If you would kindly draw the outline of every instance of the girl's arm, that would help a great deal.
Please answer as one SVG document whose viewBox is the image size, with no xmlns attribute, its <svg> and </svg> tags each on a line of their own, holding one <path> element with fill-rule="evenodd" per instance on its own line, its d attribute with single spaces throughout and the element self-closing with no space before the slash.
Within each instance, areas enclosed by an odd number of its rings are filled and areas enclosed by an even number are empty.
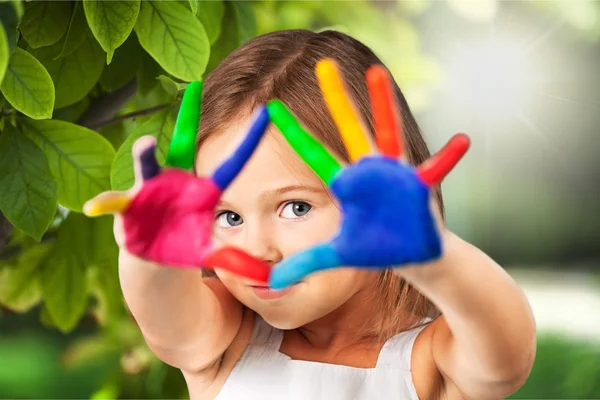
<svg viewBox="0 0 600 400">
<path fill-rule="evenodd" d="M 187 372 L 200 372 L 214 364 L 222 355 L 232 342 L 240 327 L 242 315 L 242 306 L 222 285 L 217 279 L 203 278 L 200 270 L 166 267 L 142 260 L 121 249 L 119 257 L 119 271 L 121 286 L 126 302 L 142 332 L 147 343 L 158 358 L 175 367 Z"/>
<path fill-rule="evenodd" d="M 432 324 L 431 341 L 432 356 L 445 382 L 455 385 L 459 390 L 470 398 L 502 398 L 516 391 L 526 381 L 533 364 L 536 347 L 536 332 L 535 323 L 530 306 L 524 294 L 511 277 L 497 264 L 481 251 L 448 231 L 444 231 L 443 238 L 444 252 L 442 258 L 426 265 L 397 268 L 397 273 L 433 302 L 444 315 Z"/>
</svg>

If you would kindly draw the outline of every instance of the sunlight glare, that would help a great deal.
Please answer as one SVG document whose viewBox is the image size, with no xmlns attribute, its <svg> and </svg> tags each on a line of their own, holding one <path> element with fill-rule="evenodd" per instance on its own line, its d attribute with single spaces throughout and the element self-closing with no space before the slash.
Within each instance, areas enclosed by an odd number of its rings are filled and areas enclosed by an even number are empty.
<svg viewBox="0 0 600 400">
<path fill-rule="evenodd" d="M 512 116 L 517 112 L 521 112 L 532 92 L 532 87 L 535 77 L 528 61 L 526 52 L 516 44 L 507 41 L 489 40 L 458 54 L 452 67 L 451 72 L 458 86 L 458 92 L 469 105 L 484 113 L 487 118 L 504 118 L 508 116 Z"/>
</svg>

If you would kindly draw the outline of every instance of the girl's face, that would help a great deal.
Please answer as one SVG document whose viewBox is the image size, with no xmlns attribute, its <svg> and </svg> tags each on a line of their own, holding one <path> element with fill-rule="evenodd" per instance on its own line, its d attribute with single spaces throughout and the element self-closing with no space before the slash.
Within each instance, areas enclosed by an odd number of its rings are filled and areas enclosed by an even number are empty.
<svg viewBox="0 0 600 400">
<path fill-rule="evenodd" d="M 238 247 L 255 257 L 273 266 L 284 258 L 331 238 L 337 231 L 340 220 L 340 210 L 322 182 L 296 154 L 272 125 L 248 163 L 224 193 L 216 210 L 214 237 L 217 242 Z M 376 276 L 363 270 L 342 268 L 313 274 L 290 289 L 280 292 L 275 296 L 268 290 L 257 288 L 260 284 L 219 269 L 215 271 L 222 282 L 240 302 L 259 313 L 271 325 L 281 329 L 293 329 L 318 319 L 337 309 L 364 289 L 373 287 Z M 208 137 L 199 150 L 196 169 L 199 176 L 209 176 L 234 150 L 245 135 L 252 118 L 236 121 L 227 131 Z"/>
</svg>

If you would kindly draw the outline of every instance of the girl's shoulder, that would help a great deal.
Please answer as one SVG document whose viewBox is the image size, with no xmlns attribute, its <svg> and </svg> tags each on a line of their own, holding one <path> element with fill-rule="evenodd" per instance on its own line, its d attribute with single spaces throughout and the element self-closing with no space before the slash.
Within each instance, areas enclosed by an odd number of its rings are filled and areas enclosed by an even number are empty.
<svg viewBox="0 0 600 400">
<path fill-rule="evenodd" d="M 440 340 L 433 341 L 435 336 L 444 335 L 448 335 L 450 331 L 443 314 L 430 322 L 428 322 L 426 327 L 420 331 L 415 340 L 413 345 L 410 364 L 411 366 L 411 375 L 418 397 L 423 399 L 436 398 L 459 399 L 465 398 L 461 391 L 451 382 L 445 379 L 435 361 L 435 354 L 439 349 L 434 349 L 434 343 Z"/>
</svg>

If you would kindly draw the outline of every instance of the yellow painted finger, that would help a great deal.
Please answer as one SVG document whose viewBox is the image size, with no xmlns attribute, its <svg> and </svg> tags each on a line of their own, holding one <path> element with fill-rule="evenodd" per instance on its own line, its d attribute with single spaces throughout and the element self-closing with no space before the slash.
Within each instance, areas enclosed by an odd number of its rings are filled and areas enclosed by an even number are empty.
<svg viewBox="0 0 600 400">
<path fill-rule="evenodd" d="M 362 124 L 358 113 L 347 94 L 344 85 L 341 74 L 334 60 L 329 59 L 325 59 L 318 62 L 316 66 L 316 73 L 322 93 L 334 121 L 348 150 L 351 161 L 355 161 L 367 155 L 371 152 L 371 145 Z"/>
<path fill-rule="evenodd" d="M 84 214 L 90 217 L 94 217 L 106 214 L 112 214 L 125 211 L 129 206 L 131 202 L 131 198 L 126 194 L 122 192 L 106 192 L 99 195 L 93 199 L 85 203 L 83 210 Z"/>
</svg>

